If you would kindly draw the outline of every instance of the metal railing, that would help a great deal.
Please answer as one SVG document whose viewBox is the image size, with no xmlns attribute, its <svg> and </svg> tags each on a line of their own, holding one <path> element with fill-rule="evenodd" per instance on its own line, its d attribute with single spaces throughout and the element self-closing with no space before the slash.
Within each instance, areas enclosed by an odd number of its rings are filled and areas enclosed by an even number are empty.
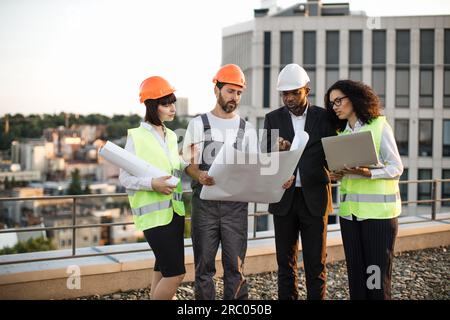
<svg viewBox="0 0 450 320">
<path fill-rule="evenodd" d="M 12 260 L 0 262 L 0 266 L 19 263 L 25 263 L 68 259 L 77 258 L 83 258 L 100 256 L 133 253 L 152 251 L 149 248 L 143 249 L 103 252 L 99 252 L 92 254 L 77 254 L 76 230 L 83 228 L 110 227 L 132 225 L 134 222 L 121 222 L 88 224 L 77 224 L 77 204 L 78 200 L 87 199 L 111 198 L 126 197 L 127 193 L 116 193 L 114 194 L 74 195 L 56 196 L 18 197 L 0 198 L 0 203 L 4 202 L 46 200 L 51 200 L 72 199 L 72 206 L 71 217 L 72 225 L 68 226 L 46 227 L 29 227 L 0 230 L 0 234 L 9 233 L 40 231 L 63 230 L 72 229 L 72 234 L 71 255 L 21 260 Z M 436 219 L 436 204 L 440 202 L 449 202 L 450 198 L 437 198 L 438 185 L 445 182 L 450 182 L 450 179 L 435 179 L 431 180 L 414 180 L 400 181 L 400 184 L 421 183 L 431 183 L 431 198 L 423 200 L 402 201 L 402 205 L 417 204 L 431 204 L 431 217 L 429 221 L 437 221 L 445 219 Z M 248 216 L 253 218 L 253 237 L 249 238 L 249 241 L 273 238 L 273 235 L 267 236 L 257 237 L 257 221 L 259 217 L 270 215 L 267 211 L 257 211 L 257 203 L 253 203 L 254 207 L 254 213 L 250 213 Z M 339 204 L 338 184 L 332 184 L 332 187 L 337 188 L 337 204 Z M 407 223 L 415 223 L 427 221 L 427 220 L 420 221 L 406 222 Z M 339 205 L 332 208 L 338 209 Z M 191 220 L 187 216 L 186 220 Z M 191 244 L 185 247 L 191 247 Z"/>
</svg>

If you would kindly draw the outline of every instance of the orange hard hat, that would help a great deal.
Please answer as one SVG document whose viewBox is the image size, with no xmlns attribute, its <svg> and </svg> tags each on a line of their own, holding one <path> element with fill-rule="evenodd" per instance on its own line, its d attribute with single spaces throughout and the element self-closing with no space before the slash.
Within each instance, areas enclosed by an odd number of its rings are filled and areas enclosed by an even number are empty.
<svg viewBox="0 0 450 320">
<path fill-rule="evenodd" d="M 245 89 L 246 85 L 245 76 L 240 67 L 234 64 L 228 64 L 221 67 L 213 79 L 214 84 L 215 83 L 219 82 L 226 83 L 236 85 Z"/>
<path fill-rule="evenodd" d="M 171 94 L 176 90 L 168 81 L 163 78 L 159 76 L 153 76 L 148 78 L 143 81 L 140 87 L 140 92 L 139 94 L 141 103 L 148 99 L 157 99 Z"/>
</svg>

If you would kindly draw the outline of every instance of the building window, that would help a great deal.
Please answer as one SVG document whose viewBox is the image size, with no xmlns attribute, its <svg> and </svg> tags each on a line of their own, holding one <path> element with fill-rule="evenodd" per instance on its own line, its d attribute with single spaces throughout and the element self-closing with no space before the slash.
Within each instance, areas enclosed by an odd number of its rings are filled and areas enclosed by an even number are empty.
<svg viewBox="0 0 450 320">
<path fill-rule="evenodd" d="M 420 70 L 420 78 L 419 101 L 419 106 L 423 108 L 433 108 L 433 91 L 434 83 L 433 85 L 434 77 L 434 73 L 432 68 L 422 67 Z"/>
<path fill-rule="evenodd" d="M 363 53 L 362 44 L 362 31 L 358 30 L 351 30 L 349 36 L 349 79 L 356 81 L 362 81 L 362 51 Z"/>
<path fill-rule="evenodd" d="M 267 30 L 264 34 L 264 43 L 263 48 L 264 46 L 263 58 L 264 62 L 263 81 L 263 108 L 270 108 L 270 98 L 271 86 L 270 88 L 271 83 L 270 79 L 271 75 L 271 32 Z"/>
<path fill-rule="evenodd" d="M 425 157 L 429 157 L 432 156 L 433 134 L 433 120 L 423 119 L 419 121 L 419 156 Z"/>
<path fill-rule="evenodd" d="M 293 62 L 293 32 L 291 31 L 282 31 L 280 37 L 280 70 L 286 66 L 288 64 L 289 64 Z"/>
<path fill-rule="evenodd" d="M 256 219 L 256 231 L 267 231 L 268 229 L 268 216 L 266 215 L 264 216 L 257 216 Z"/>
<path fill-rule="evenodd" d="M 395 103 L 396 107 L 404 108 L 408 108 L 409 106 L 409 89 L 410 73 L 409 69 L 396 68 L 396 92 Z"/>
<path fill-rule="evenodd" d="M 307 68 L 308 69 L 305 69 L 310 79 L 310 91 L 308 97 L 309 102 L 314 105 L 315 104 L 316 94 L 316 70 L 312 68 L 311 69 Z"/>
<path fill-rule="evenodd" d="M 444 34 L 444 88 L 444 97 L 443 106 L 449 108 L 450 106 L 450 29 L 445 29 Z"/>
<path fill-rule="evenodd" d="M 373 66 L 372 73 L 372 87 L 377 94 L 380 99 L 381 106 L 385 106 L 385 96 L 386 74 L 386 30 L 374 30 L 372 34 L 372 62 Z"/>
<path fill-rule="evenodd" d="M 420 30 L 420 64 L 423 65 L 433 65 L 434 63 L 434 30 Z"/>
<path fill-rule="evenodd" d="M 381 105 L 384 107 L 385 103 L 385 99 L 386 79 L 386 73 L 385 68 L 381 68 L 377 67 L 378 68 L 373 68 L 372 73 L 372 87 L 378 96 L 380 100 Z"/>
<path fill-rule="evenodd" d="M 409 120 L 407 119 L 396 119 L 395 122 L 395 137 L 400 155 L 404 156 L 408 156 L 409 148 Z"/>
<path fill-rule="evenodd" d="M 443 106 L 447 108 L 450 108 L 450 66 L 444 70 L 444 93 Z"/>
<path fill-rule="evenodd" d="M 303 66 L 307 72 L 310 79 L 310 92 L 308 97 L 310 104 L 315 104 L 316 92 L 316 31 L 304 31 L 303 36 Z"/>
<path fill-rule="evenodd" d="M 408 201 L 408 184 L 406 183 L 401 183 L 403 184 L 399 184 L 400 193 L 401 199 L 401 201 Z M 405 167 L 402 174 L 400 177 L 400 181 L 406 181 L 409 179 L 409 175 L 407 167 L 406 169 Z"/>
<path fill-rule="evenodd" d="M 339 63 L 339 31 L 327 31 L 326 34 L 326 64 L 329 65 L 338 65 Z"/>
<path fill-rule="evenodd" d="M 331 87 L 333 84 L 339 80 L 339 70 L 336 68 L 327 68 L 326 73 L 326 87 L 327 89 Z"/>
<path fill-rule="evenodd" d="M 316 32 L 314 31 L 304 31 L 303 36 L 303 65 L 315 66 L 316 64 Z"/>
<path fill-rule="evenodd" d="M 372 63 L 378 65 L 385 65 L 386 63 L 386 31 L 384 30 L 374 30 L 372 34 Z"/>
<path fill-rule="evenodd" d="M 402 64 L 409 65 L 410 63 L 410 31 L 408 30 L 397 30 L 396 33 L 396 63 L 397 65 Z"/>
<path fill-rule="evenodd" d="M 339 78 L 339 31 L 327 31 L 326 34 L 326 89 L 335 83 Z"/>
<path fill-rule="evenodd" d="M 430 200 L 431 198 L 431 183 L 427 182 L 429 183 L 419 183 L 417 188 L 418 192 L 417 199 L 420 200 Z M 420 169 L 419 168 L 418 173 L 419 180 L 431 180 L 432 178 L 432 170 L 430 169 Z M 427 203 L 419 204 L 421 203 L 417 204 L 420 205 L 429 206 L 430 204 L 431 203 Z"/>
<path fill-rule="evenodd" d="M 420 30 L 420 74 L 419 103 L 419 107 L 428 108 L 432 108 L 433 106 L 434 71 L 434 30 Z"/>
<path fill-rule="evenodd" d="M 65 240 L 61 240 L 60 243 L 61 247 L 65 247 Z"/>
<path fill-rule="evenodd" d="M 447 156 L 446 157 L 450 156 L 450 120 L 448 119 L 444 120 L 443 121 L 443 156 Z"/>
<path fill-rule="evenodd" d="M 441 199 L 450 199 L 450 182 L 442 182 L 441 197 Z M 450 179 L 450 169 L 443 169 L 442 172 L 442 179 Z M 450 206 L 450 200 L 448 201 L 442 201 L 442 206 L 446 206 L 446 207 Z"/>
<path fill-rule="evenodd" d="M 396 92 L 395 101 L 395 106 L 401 108 L 409 108 L 409 98 L 410 92 L 409 88 L 410 82 L 410 30 L 396 30 L 396 79 L 395 94 Z"/>
<path fill-rule="evenodd" d="M 362 70 L 363 69 L 359 68 L 350 67 L 349 72 L 349 79 L 356 81 L 362 81 Z"/>
</svg>

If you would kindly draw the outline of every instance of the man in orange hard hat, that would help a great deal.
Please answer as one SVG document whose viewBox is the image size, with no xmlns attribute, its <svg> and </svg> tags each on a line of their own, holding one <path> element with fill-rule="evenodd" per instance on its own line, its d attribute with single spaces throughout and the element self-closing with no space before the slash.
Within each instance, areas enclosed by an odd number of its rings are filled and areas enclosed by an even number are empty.
<svg viewBox="0 0 450 320">
<path fill-rule="evenodd" d="M 191 165 L 186 172 L 193 178 L 193 184 L 191 230 L 195 267 L 195 299 L 215 300 L 215 287 L 213 278 L 215 274 L 215 259 L 220 243 L 222 251 L 222 262 L 224 273 L 224 299 L 248 299 L 248 287 L 243 272 L 243 268 L 247 245 L 247 233 L 248 203 L 242 202 L 201 200 L 199 196 L 203 185 L 211 186 L 215 183 L 213 177 L 208 175 L 208 171 L 218 152 L 224 143 L 233 142 L 236 149 L 257 152 L 256 143 L 252 144 L 248 141 L 256 141 L 250 135 L 256 134 L 254 127 L 236 114 L 236 110 L 246 87 L 245 75 L 238 66 L 233 64 L 228 64 L 220 68 L 213 80 L 215 84 L 214 90 L 216 97 L 216 103 L 214 109 L 191 120 L 189 124 L 184 142 L 184 151 L 189 151 L 194 143 L 198 148 L 198 162 Z"/>
</svg>

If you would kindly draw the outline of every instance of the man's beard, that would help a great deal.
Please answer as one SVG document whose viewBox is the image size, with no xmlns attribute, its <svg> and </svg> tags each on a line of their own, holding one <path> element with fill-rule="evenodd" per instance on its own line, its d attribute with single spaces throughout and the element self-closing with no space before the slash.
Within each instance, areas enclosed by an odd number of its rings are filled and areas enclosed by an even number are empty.
<svg viewBox="0 0 450 320">
<path fill-rule="evenodd" d="M 307 101 L 304 101 L 302 105 L 302 103 L 298 104 L 286 104 L 290 112 L 297 116 L 301 116 L 306 108 L 307 105 Z"/>
<path fill-rule="evenodd" d="M 237 106 L 237 102 L 232 100 L 227 102 L 226 103 L 222 96 L 220 93 L 218 102 L 224 112 L 229 113 L 231 113 L 236 110 Z"/>
</svg>

